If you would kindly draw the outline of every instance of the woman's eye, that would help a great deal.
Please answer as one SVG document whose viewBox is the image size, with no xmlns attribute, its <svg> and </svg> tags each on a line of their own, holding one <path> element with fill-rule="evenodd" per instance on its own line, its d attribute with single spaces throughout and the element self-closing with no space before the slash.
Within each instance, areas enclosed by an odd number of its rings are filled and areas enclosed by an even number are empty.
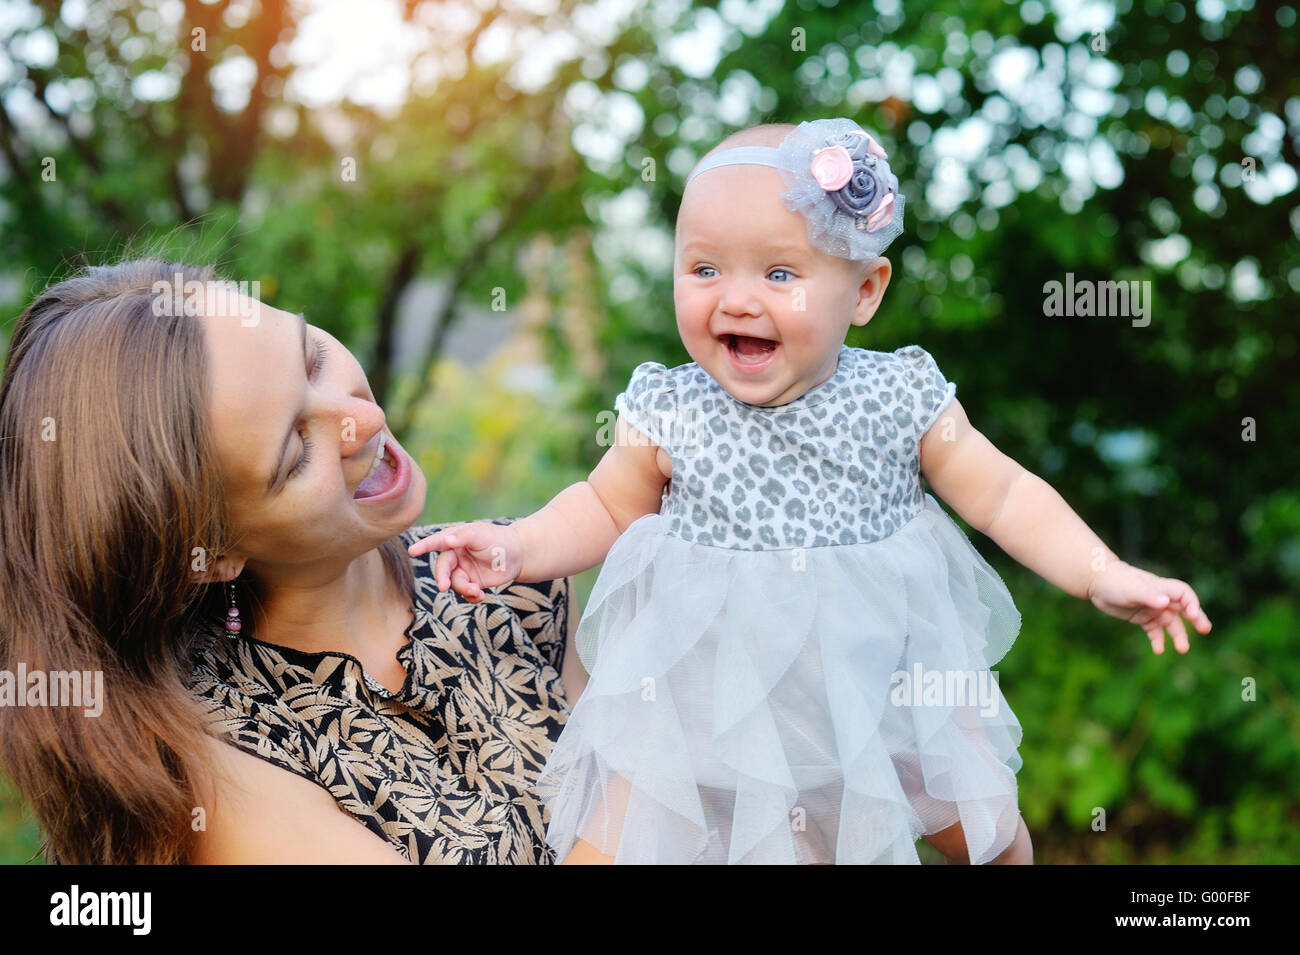
<svg viewBox="0 0 1300 955">
<path fill-rule="evenodd" d="M 794 276 L 789 270 L 779 269 L 774 269 L 768 274 L 768 278 L 780 282 L 791 281 Z"/>
<path fill-rule="evenodd" d="M 292 477 L 296 476 L 306 468 L 310 461 L 310 456 L 312 445 L 305 431 L 301 436 L 303 441 L 303 453 L 300 459 L 290 472 L 289 476 Z"/>
<path fill-rule="evenodd" d="M 308 379 L 311 380 L 318 376 L 324 364 L 327 349 L 323 339 L 317 338 L 315 342 L 310 366 L 307 371 Z M 312 444 L 306 432 L 302 432 L 301 436 L 303 443 L 303 452 L 301 457 L 289 473 L 290 478 L 296 476 L 304 470 L 310 462 Z"/>
<path fill-rule="evenodd" d="M 308 371 L 308 375 L 309 379 L 314 378 L 324 364 L 326 353 L 326 346 L 323 339 L 316 338 L 311 366 Z"/>
</svg>

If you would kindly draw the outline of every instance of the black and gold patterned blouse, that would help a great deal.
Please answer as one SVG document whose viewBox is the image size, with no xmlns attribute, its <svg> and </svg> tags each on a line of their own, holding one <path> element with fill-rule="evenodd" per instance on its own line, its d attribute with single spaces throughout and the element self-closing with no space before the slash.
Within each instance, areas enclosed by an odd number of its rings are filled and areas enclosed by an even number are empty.
<svg viewBox="0 0 1300 955">
<path fill-rule="evenodd" d="M 570 712 L 560 678 L 570 610 L 569 580 L 520 583 L 487 591 L 481 603 L 472 603 L 453 590 L 438 592 L 427 556 L 412 559 L 415 578 L 414 619 L 397 657 L 408 673 L 400 693 L 390 692 L 364 672 L 359 661 L 345 653 L 307 653 L 246 638 L 231 640 L 218 623 L 198 637 L 189 686 L 208 708 L 209 726 L 236 746 L 325 787 L 343 809 L 416 863 L 554 864 L 554 853 L 545 843 L 546 816 L 534 785 Z M 411 527 L 401 536 L 404 548 L 442 525 Z"/>
</svg>

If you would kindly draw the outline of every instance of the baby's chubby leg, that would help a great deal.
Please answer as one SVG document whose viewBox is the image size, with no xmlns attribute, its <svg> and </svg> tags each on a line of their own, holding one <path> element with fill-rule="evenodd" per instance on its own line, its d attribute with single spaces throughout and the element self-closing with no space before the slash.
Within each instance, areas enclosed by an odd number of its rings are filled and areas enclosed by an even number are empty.
<svg viewBox="0 0 1300 955">
<path fill-rule="evenodd" d="M 919 818 L 930 825 L 955 815 L 956 806 L 930 795 L 927 789 L 920 755 L 914 747 L 895 752 L 894 763 L 902 786 Z M 990 770 L 990 775 L 999 777 L 1009 793 L 1014 793 L 1016 788 L 1014 772 L 1000 760 L 974 706 L 959 706 L 952 709 L 951 718 L 969 743 L 970 751 L 980 756 Z M 923 838 L 944 856 L 949 864 L 965 865 L 970 863 L 966 836 L 960 821 L 934 832 L 923 834 Z M 1032 841 L 1022 816 L 1017 813 L 1017 828 L 1010 845 L 988 864 L 1033 864 Z"/>
<path fill-rule="evenodd" d="M 568 865 L 613 865 L 615 861 L 614 857 L 604 854 L 584 839 L 579 838 L 572 849 L 561 864 Z"/>
<path fill-rule="evenodd" d="M 963 865 L 970 864 L 964 832 L 960 823 L 956 823 L 951 826 L 938 832 L 926 835 L 922 837 L 946 858 L 948 864 Z M 1017 832 L 1011 844 L 988 864 L 998 865 L 1033 864 L 1033 851 L 1031 837 L 1022 817 L 1018 817 Z"/>
<path fill-rule="evenodd" d="M 616 834 L 622 831 L 630 790 L 627 779 L 611 773 L 609 787 L 602 802 L 601 808 L 595 815 L 583 835 L 577 838 L 573 847 L 560 864 L 567 865 L 615 865 L 615 856 L 603 853 L 590 839 L 601 841 L 600 830 Z"/>
</svg>

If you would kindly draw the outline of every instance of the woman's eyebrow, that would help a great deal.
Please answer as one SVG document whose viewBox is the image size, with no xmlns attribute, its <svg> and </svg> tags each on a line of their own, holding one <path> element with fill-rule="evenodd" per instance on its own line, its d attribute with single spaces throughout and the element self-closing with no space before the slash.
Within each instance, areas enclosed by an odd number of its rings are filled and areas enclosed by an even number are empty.
<svg viewBox="0 0 1300 955">
<path fill-rule="evenodd" d="M 275 460 L 276 464 L 271 471 L 266 488 L 266 496 L 270 496 L 275 492 L 281 481 L 285 454 L 294 432 L 296 423 L 301 409 L 296 409 L 290 421 L 281 448 Z M 296 316 L 300 322 L 300 353 L 305 357 L 307 349 L 307 328 L 304 315 L 300 313 Z"/>
</svg>

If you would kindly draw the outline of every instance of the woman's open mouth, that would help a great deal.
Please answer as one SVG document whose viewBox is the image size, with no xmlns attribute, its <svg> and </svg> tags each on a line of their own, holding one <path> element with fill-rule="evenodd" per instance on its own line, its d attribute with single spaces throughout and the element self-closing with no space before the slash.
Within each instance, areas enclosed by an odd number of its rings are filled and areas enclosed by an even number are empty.
<svg viewBox="0 0 1300 955">
<path fill-rule="evenodd" d="M 381 434 L 379 452 L 370 471 L 358 486 L 353 495 L 354 499 L 372 501 L 396 497 L 404 493 L 410 482 L 410 461 L 393 439 Z"/>
<path fill-rule="evenodd" d="M 779 343 L 768 339 L 732 334 L 720 336 L 734 367 L 745 372 L 759 371 L 767 367 L 773 359 L 779 347 Z"/>
</svg>

